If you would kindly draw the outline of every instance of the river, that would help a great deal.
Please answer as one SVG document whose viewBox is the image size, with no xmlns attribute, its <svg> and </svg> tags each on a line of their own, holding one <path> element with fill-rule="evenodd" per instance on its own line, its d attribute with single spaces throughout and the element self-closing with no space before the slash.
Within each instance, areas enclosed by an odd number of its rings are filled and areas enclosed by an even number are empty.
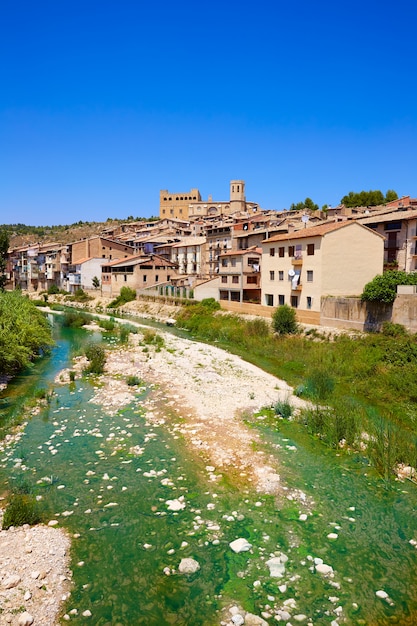
<svg viewBox="0 0 417 626">
<path fill-rule="evenodd" d="M 1 457 L 0 478 L 3 488 L 11 481 L 29 481 L 49 519 L 55 519 L 72 534 L 73 591 L 63 610 L 72 623 L 100 626 L 169 625 L 213 626 L 221 622 L 220 610 L 235 604 L 273 624 L 281 623 L 411 625 L 417 623 L 417 593 L 414 584 L 417 572 L 417 551 L 408 541 L 417 539 L 416 488 L 411 482 L 386 484 L 374 475 L 363 459 L 326 449 L 295 424 L 283 421 L 279 425 L 254 417 L 251 425 L 259 431 L 270 451 L 280 459 L 282 479 L 305 499 L 313 501 L 310 514 L 301 517 L 298 500 L 262 495 L 216 470 L 189 450 L 175 427 L 178 418 L 160 394 L 157 404 L 165 419 L 149 419 L 149 399 L 153 389 L 141 388 L 134 402 L 110 417 L 100 406 L 89 402 L 95 391 L 86 377 L 66 385 L 54 385 L 56 375 L 92 336 L 86 330 L 63 330 L 55 319 L 54 328 L 57 343 L 50 357 L 11 384 L 0 407 L 1 422 L 20 410 L 22 398 L 41 386 L 53 390 L 52 400 L 40 414 L 29 419 L 22 439 Z M 196 560 L 200 568 L 193 574 L 179 574 L 178 567 L 184 557 Z M 253 546 L 248 552 L 235 553 L 228 544 L 238 538 L 244 538 Z M 271 577 L 271 557 L 279 566 Z M 92 617 L 81 615 L 88 609 Z"/>
</svg>

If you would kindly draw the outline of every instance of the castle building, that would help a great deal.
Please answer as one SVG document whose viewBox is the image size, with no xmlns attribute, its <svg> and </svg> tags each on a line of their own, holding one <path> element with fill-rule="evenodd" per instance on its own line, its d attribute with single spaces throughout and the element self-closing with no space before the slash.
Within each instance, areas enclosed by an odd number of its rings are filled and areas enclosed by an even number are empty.
<svg viewBox="0 0 417 626">
<path fill-rule="evenodd" d="M 160 190 L 160 219 L 173 218 L 182 219 L 204 217 L 218 217 L 231 215 L 237 213 L 244 213 L 253 214 L 261 210 L 257 203 L 246 201 L 245 192 L 245 182 L 242 180 L 232 180 L 230 183 L 230 198 L 226 201 L 213 201 L 211 194 L 206 201 L 202 200 L 201 195 L 198 189 L 193 189 L 189 192 L 172 193 L 167 190 Z"/>
</svg>

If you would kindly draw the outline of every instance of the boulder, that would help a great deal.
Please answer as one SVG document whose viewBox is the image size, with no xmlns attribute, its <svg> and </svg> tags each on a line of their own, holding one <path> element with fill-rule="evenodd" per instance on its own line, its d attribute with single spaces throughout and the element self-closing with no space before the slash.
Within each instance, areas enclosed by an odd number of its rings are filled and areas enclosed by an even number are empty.
<svg viewBox="0 0 417 626">
<path fill-rule="evenodd" d="M 236 553 L 238 553 L 248 551 L 252 548 L 252 544 L 249 543 L 246 539 L 242 538 L 239 538 L 229 543 L 229 547 Z"/>
<path fill-rule="evenodd" d="M 189 574 L 197 572 L 200 568 L 200 567 L 199 563 L 195 560 L 191 558 L 183 558 L 180 563 L 178 569 L 179 573 Z"/>
</svg>

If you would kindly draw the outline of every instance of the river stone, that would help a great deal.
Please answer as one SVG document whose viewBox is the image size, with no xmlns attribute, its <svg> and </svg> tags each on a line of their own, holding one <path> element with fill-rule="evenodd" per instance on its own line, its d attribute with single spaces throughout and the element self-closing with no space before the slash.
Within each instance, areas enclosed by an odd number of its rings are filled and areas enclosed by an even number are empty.
<svg viewBox="0 0 417 626">
<path fill-rule="evenodd" d="M 243 616 L 240 614 L 234 614 L 231 619 L 232 623 L 236 626 L 242 626 L 244 623 L 245 625 L 245 620 Z"/>
<path fill-rule="evenodd" d="M 273 577 L 281 577 L 284 575 L 285 571 L 285 566 L 283 562 L 282 564 L 280 557 L 274 557 L 272 558 L 266 562 L 266 564 L 270 571 L 270 576 Z"/>
<path fill-rule="evenodd" d="M 330 574 L 333 570 L 334 569 L 330 566 L 323 563 L 316 565 L 316 571 L 321 574 L 325 575 Z"/>
<path fill-rule="evenodd" d="M 34 623 L 34 619 L 32 615 L 29 613 L 25 611 L 19 616 L 18 623 L 19 626 L 30 626 Z"/>
<path fill-rule="evenodd" d="M 243 538 L 239 538 L 229 543 L 229 547 L 236 553 L 244 552 L 249 550 L 252 548 L 252 544 L 251 544 L 245 539 Z"/>
<path fill-rule="evenodd" d="M 5 589 L 9 589 L 13 588 L 17 586 L 21 580 L 21 578 L 17 575 L 11 575 L 4 580 L 2 584 Z"/>
<path fill-rule="evenodd" d="M 264 619 L 260 617 L 250 613 L 246 613 L 245 616 L 245 620 L 244 622 L 245 626 L 268 626 L 268 622 L 264 620 Z"/>
<path fill-rule="evenodd" d="M 185 503 L 177 499 L 173 499 L 175 500 L 167 500 L 166 503 L 168 507 L 168 510 L 173 511 L 179 511 L 184 509 L 186 505 Z"/>
<path fill-rule="evenodd" d="M 200 568 L 200 567 L 199 563 L 195 560 L 191 558 L 183 558 L 180 563 L 178 569 L 180 573 L 182 573 L 189 574 L 197 572 Z"/>
<path fill-rule="evenodd" d="M 383 590 L 379 590 L 377 591 L 376 592 L 376 596 L 379 598 L 383 599 L 387 599 L 388 597 L 388 593 Z"/>
</svg>

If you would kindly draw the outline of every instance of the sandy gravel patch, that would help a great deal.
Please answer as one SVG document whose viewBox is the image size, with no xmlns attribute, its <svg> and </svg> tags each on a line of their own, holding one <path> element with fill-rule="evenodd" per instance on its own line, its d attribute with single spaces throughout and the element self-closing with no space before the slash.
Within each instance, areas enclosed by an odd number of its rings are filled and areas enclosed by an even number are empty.
<svg viewBox="0 0 417 626">
<path fill-rule="evenodd" d="M 109 352 L 104 376 L 92 401 L 103 405 L 110 414 L 134 399 L 136 391 L 128 387 L 124 379 L 133 374 L 164 389 L 165 401 L 185 419 L 177 428 L 194 448 L 203 453 L 208 460 L 218 468 L 229 468 L 245 477 L 262 493 L 277 493 L 280 489 L 280 479 L 275 459 L 256 447 L 260 437 L 256 432 L 245 425 L 242 417 L 245 413 L 252 414 L 265 406 L 271 406 L 279 400 L 289 400 L 294 407 L 304 406 L 305 402 L 294 396 L 292 388 L 283 381 L 232 354 L 213 346 L 187 340 L 164 333 L 165 346 L 159 352 L 152 347 L 146 348 L 140 345 L 141 333 L 131 338 L 137 345 Z"/>
<path fill-rule="evenodd" d="M 0 531 L 0 624 L 16 626 L 32 623 L 36 626 L 56 626 L 59 607 L 68 595 L 70 587 L 71 573 L 68 568 L 69 558 L 70 540 L 63 530 L 40 525 L 33 527 L 26 526 L 18 528 Z"/>
</svg>

